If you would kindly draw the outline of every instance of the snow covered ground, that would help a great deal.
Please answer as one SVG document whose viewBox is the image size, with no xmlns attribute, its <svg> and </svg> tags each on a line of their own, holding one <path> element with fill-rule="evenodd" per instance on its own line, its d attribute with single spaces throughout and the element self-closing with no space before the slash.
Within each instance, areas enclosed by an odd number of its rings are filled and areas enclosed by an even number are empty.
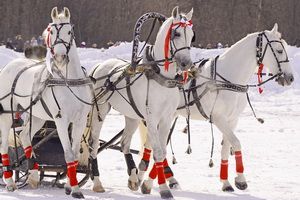
<svg viewBox="0 0 300 200">
<path fill-rule="evenodd" d="M 256 89 L 251 89 L 250 96 L 257 115 L 265 119 L 265 124 L 259 124 L 252 115 L 251 110 L 247 107 L 240 118 L 236 133 L 241 142 L 244 156 L 245 173 L 249 187 L 245 192 L 237 189 L 232 193 L 225 193 L 221 191 L 221 184 L 219 180 L 219 167 L 221 143 L 221 134 L 215 127 L 215 148 L 214 157 L 215 167 L 211 168 L 208 167 L 211 143 L 210 125 L 206 122 L 192 121 L 191 125 L 193 153 L 188 156 L 185 152 L 187 145 L 187 136 L 181 132 L 185 125 L 184 119 L 180 118 L 176 126 L 172 144 L 175 148 L 175 154 L 178 164 L 171 166 L 175 173 L 175 177 L 180 182 L 182 190 L 173 191 L 174 199 L 181 200 L 218 200 L 222 199 L 237 200 L 260 200 L 264 199 L 279 200 L 300 200 L 300 161 L 299 157 L 300 145 L 300 49 L 293 47 L 289 47 L 288 52 L 294 71 L 295 83 L 287 88 L 280 87 L 277 83 L 269 83 L 264 89 L 264 93 L 260 95 Z M 97 195 L 90 190 L 92 182 L 88 182 L 82 189 L 86 199 L 121 200 L 146 199 L 160 199 L 157 184 L 154 188 L 151 195 L 143 195 L 140 191 L 132 192 L 127 187 L 127 175 L 125 162 L 122 153 L 114 150 L 106 150 L 98 156 L 101 180 L 107 192 Z M 91 49 L 79 49 L 80 58 L 83 66 L 89 69 L 96 63 L 100 62 L 112 57 L 117 57 L 130 60 L 131 43 L 123 43 L 118 47 L 113 47 L 107 50 Z M 0 188 L 0 200 L 14 200 L 23 199 L 72 199 L 64 194 L 64 190 L 43 185 L 38 190 L 27 189 L 21 189 L 11 193 L 7 192 L 4 188 Z M 124 127 L 123 117 L 114 111 L 110 114 L 105 122 L 101 138 L 107 139 L 112 137 Z M 15 58 L 23 55 L 6 49 L 2 46 L 0 50 L 0 68 Z M 210 57 L 222 53 L 224 49 L 203 50 L 192 48 L 193 59 L 197 60 L 203 57 Z M 235 174 L 235 163 L 232 156 L 229 161 L 229 180 L 233 185 Z M 132 148 L 139 149 L 139 137 L 136 136 L 132 144 Z M 133 157 L 138 162 L 139 156 Z M 171 160 L 171 154 L 167 157 Z"/>
</svg>

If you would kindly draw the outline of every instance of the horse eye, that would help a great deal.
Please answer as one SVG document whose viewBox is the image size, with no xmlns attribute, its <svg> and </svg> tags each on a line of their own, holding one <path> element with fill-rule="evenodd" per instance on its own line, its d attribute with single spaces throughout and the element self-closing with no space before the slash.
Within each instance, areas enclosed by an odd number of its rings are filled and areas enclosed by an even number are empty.
<svg viewBox="0 0 300 200">
<path fill-rule="evenodd" d="M 50 32 L 51 36 L 53 33 L 52 29 Z"/>
<path fill-rule="evenodd" d="M 175 37 L 180 37 L 180 33 L 176 32 L 174 34 Z"/>
<path fill-rule="evenodd" d="M 69 31 L 68 34 L 69 36 L 71 33 L 71 31 Z"/>
<path fill-rule="evenodd" d="M 283 53 L 283 50 L 277 50 L 278 53 L 281 54 Z"/>
</svg>

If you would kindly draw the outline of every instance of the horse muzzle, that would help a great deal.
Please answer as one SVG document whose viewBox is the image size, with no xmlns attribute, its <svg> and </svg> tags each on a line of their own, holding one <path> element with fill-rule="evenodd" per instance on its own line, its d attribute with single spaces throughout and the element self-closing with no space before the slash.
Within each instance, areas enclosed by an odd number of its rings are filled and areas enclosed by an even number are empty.
<svg viewBox="0 0 300 200">
<path fill-rule="evenodd" d="M 67 55 L 54 54 L 54 56 L 53 57 L 57 64 L 64 64 L 67 60 Z"/>
<path fill-rule="evenodd" d="M 294 76 L 291 74 L 284 74 L 280 76 L 274 81 L 277 81 L 279 85 L 283 86 L 287 86 L 291 85 L 294 80 Z"/>
</svg>

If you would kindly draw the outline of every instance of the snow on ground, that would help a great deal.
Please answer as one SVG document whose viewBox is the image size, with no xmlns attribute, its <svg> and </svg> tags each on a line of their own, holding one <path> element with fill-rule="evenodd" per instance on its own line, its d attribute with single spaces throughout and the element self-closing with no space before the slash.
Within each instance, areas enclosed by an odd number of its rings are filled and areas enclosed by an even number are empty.
<svg viewBox="0 0 300 200">
<path fill-rule="evenodd" d="M 176 200 L 191 200 L 195 199 L 214 200 L 226 199 L 233 200 L 260 200 L 264 199 L 277 200 L 300 200 L 300 161 L 299 157 L 300 147 L 300 59 L 300 48 L 288 47 L 290 61 L 294 69 L 295 83 L 287 88 L 280 87 L 277 83 L 270 83 L 266 86 L 263 94 L 259 95 L 256 89 L 251 89 L 250 97 L 258 116 L 265 119 L 265 124 L 259 124 L 252 115 L 251 111 L 248 106 L 241 116 L 236 132 L 236 136 L 240 139 L 244 156 L 245 173 L 249 188 L 245 191 L 236 190 L 232 193 L 225 193 L 221 191 L 221 184 L 219 180 L 219 167 L 221 143 L 221 134 L 215 127 L 215 146 L 214 159 L 215 165 L 212 169 L 208 167 L 211 143 L 210 125 L 206 122 L 192 121 L 191 125 L 193 154 L 189 155 L 185 153 L 187 146 L 187 136 L 181 132 L 186 123 L 181 117 L 176 126 L 173 138 L 173 145 L 175 149 L 175 154 L 178 164 L 171 166 L 175 173 L 175 176 L 183 189 L 172 192 Z M 157 184 L 150 195 L 142 195 L 139 191 L 133 192 L 127 188 L 127 178 L 126 165 L 122 153 L 114 150 L 106 150 L 98 156 L 101 180 L 107 192 L 97 195 L 90 190 L 92 182 L 88 182 L 82 189 L 86 199 L 121 200 L 146 199 L 160 199 Z M 131 43 L 123 43 L 118 47 L 112 47 L 108 50 L 90 49 L 78 49 L 82 65 L 89 69 L 95 64 L 109 58 L 116 57 L 124 59 L 130 59 Z M 16 200 L 21 199 L 73 199 L 64 194 L 64 190 L 43 185 L 38 190 L 26 189 L 21 189 L 11 193 L 7 192 L 4 188 L 0 188 L 0 199 Z M 122 116 L 113 110 L 105 122 L 101 138 L 108 139 L 112 137 L 123 128 L 124 124 Z M 192 56 L 195 61 L 205 57 L 210 57 L 222 53 L 224 49 L 205 50 L 192 48 Z M 11 60 L 22 55 L 0 46 L 0 68 Z M 229 180 L 234 185 L 235 169 L 234 159 L 232 156 L 229 161 Z M 139 138 L 137 135 L 132 142 L 132 148 L 139 149 Z M 139 159 L 138 156 L 134 156 L 137 163 Z M 171 160 L 171 154 L 167 157 Z"/>
</svg>

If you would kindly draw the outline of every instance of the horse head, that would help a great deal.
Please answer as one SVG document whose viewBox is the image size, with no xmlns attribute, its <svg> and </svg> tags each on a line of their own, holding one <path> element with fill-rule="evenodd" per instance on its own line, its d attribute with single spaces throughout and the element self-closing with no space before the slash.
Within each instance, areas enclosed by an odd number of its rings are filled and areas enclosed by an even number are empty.
<svg viewBox="0 0 300 200">
<path fill-rule="evenodd" d="M 179 13 L 178 6 L 173 9 L 171 17 L 166 20 L 162 25 L 157 35 L 155 45 L 154 44 L 155 51 L 154 53 L 157 59 L 158 57 L 162 58 L 163 56 L 165 71 L 168 71 L 170 63 L 176 63 L 176 66 L 181 70 L 185 70 L 191 67 L 193 63 L 191 59 L 190 52 L 190 48 L 192 39 L 194 35 L 192 28 L 193 25 L 191 20 L 193 13 L 193 8 L 188 14 Z"/>
<path fill-rule="evenodd" d="M 257 55 L 258 63 L 261 69 L 265 65 L 269 68 L 270 72 L 274 74 L 274 75 L 278 75 L 276 80 L 279 85 L 283 86 L 290 85 L 294 80 L 294 78 L 286 50 L 287 48 L 287 43 L 281 37 L 281 33 L 278 32 L 278 26 L 276 22 L 272 30 L 259 33 L 257 39 Z"/>
<path fill-rule="evenodd" d="M 73 26 L 70 22 L 70 12 L 68 8 L 64 7 L 63 11 L 60 13 L 58 13 L 57 8 L 58 7 L 54 7 L 51 12 L 52 22 L 48 26 L 44 33 L 45 33 L 46 41 L 47 46 L 50 50 L 54 61 L 57 67 L 61 67 L 65 65 L 69 61 L 69 57 L 68 55 L 73 44 L 75 44 L 74 39 L 74 33 Z"/>
</svg>

